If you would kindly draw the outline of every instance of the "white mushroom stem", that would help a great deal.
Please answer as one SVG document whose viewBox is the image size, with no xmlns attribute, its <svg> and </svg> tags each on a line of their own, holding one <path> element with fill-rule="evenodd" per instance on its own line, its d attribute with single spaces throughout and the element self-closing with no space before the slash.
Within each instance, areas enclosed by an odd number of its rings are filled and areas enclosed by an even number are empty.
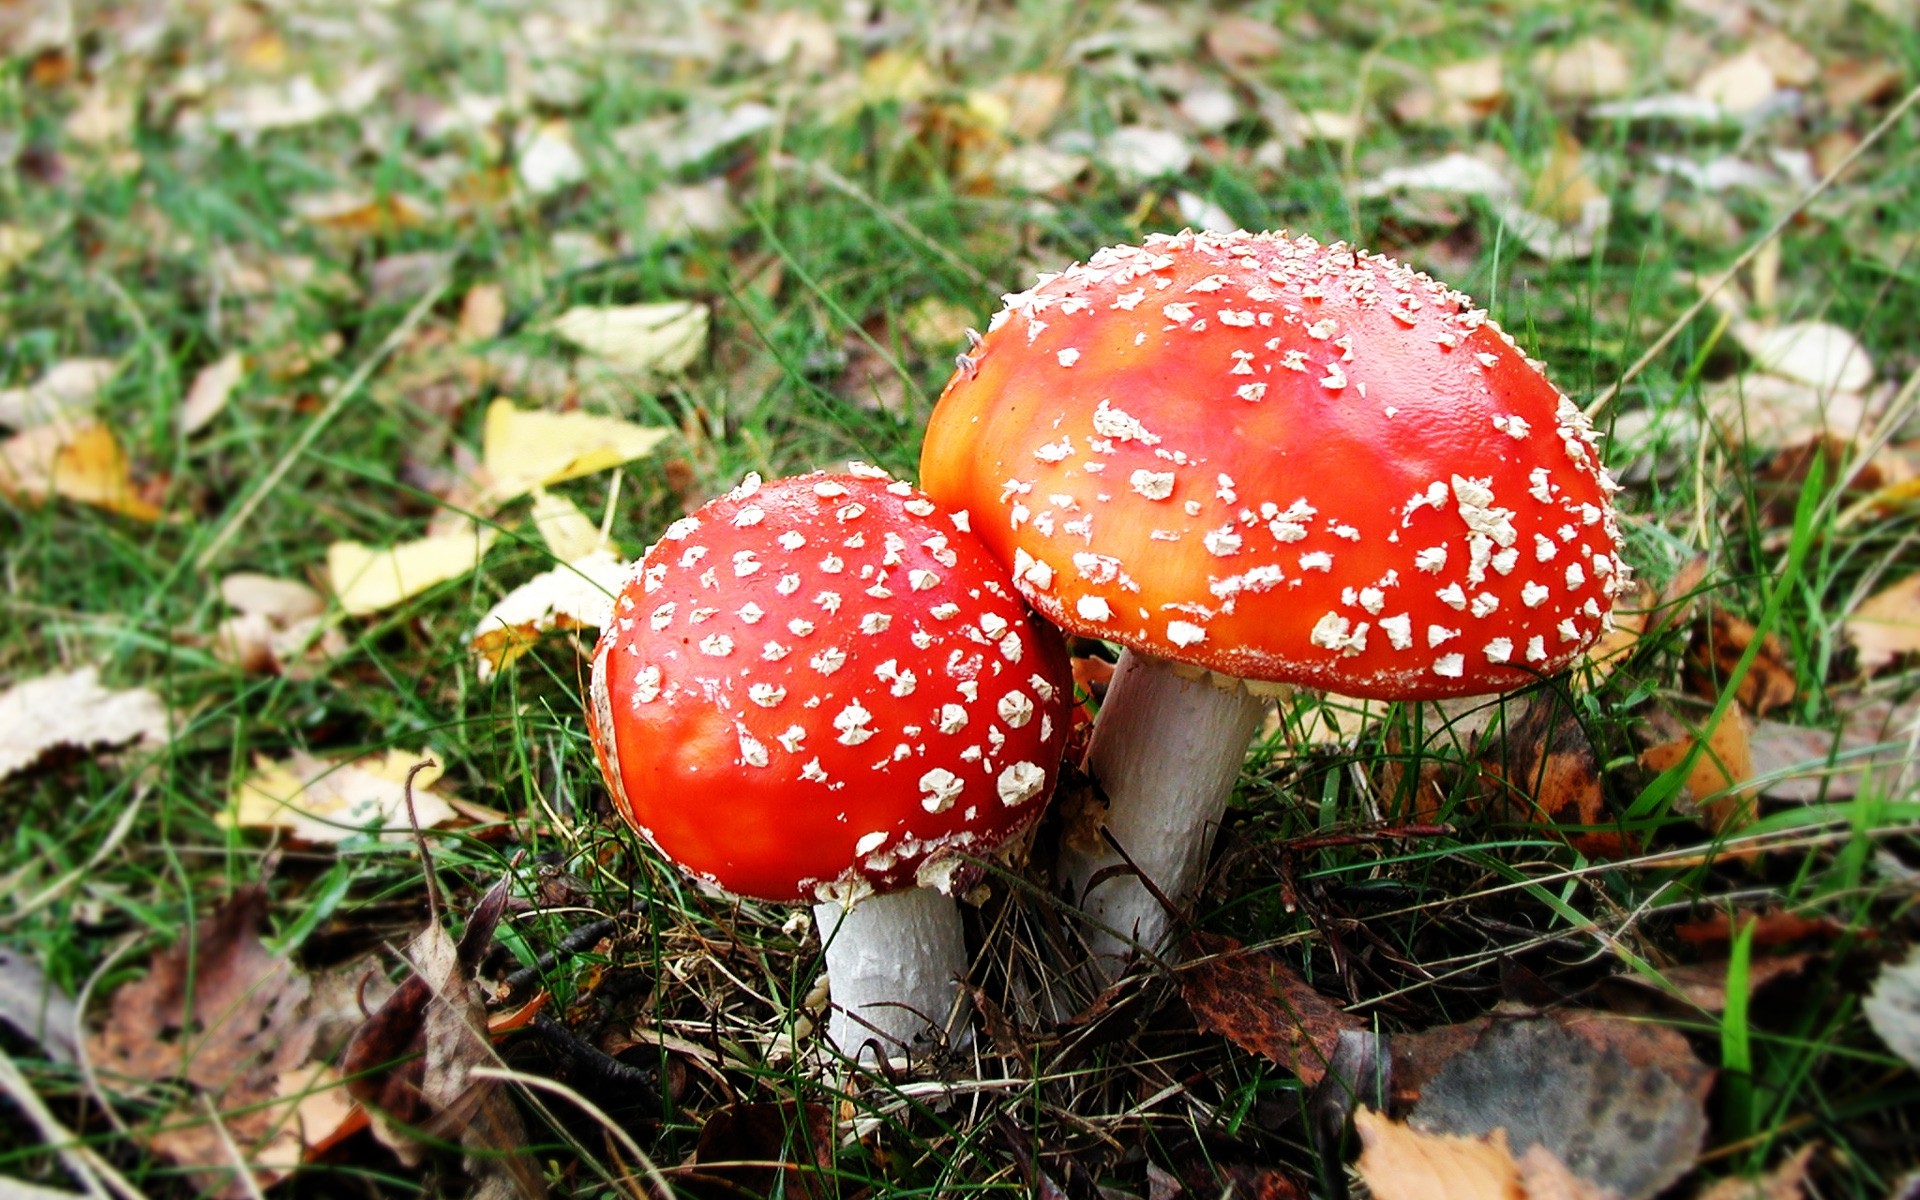
<svg viewBox="0 0 1920 1200">
<path fill-rule="evenodd" d="M 815 921 L 824 945 L 833 1008 L 827 1036 L 844 1055 L 873 1058 L 868 1042 L 877 1042 L 887 1057 L 895 1057 L 939 1027 L 950 1034 L 959 1021 L 958 980 L 966 975 L 967 966 L 961 918 L 955 900 L 929 888 L 912 888 L 887 894 L 869 895 L 850 908 L 833 901 L 814 905 Z"/>
<path fill-rule="evenodd" d="M 1127 859 L 1169 899 L 1179 904 L 1196 889 L 1251 738 L 1262 722 L 1266 702 L 1241 686 L 1220 687 L 1203 671 L 1193 678 L 1172 662 L 1128 651 L 1122 654 L 1096 721 L 1087 766 L 1109 801 L 1103 825 L 1127 855 L 1123 860 L 1100 834 L 1098 810 L 1064 831 L 1058 874 L 1087 917 L 1085 932 L 1096 970 L 1113 979 L 1137 945 L 1163 951 L 1171 917 L 1162 904 L 1125 866 Z M 1095 884 L 1093 879 L 1108 868 L 1121 869 Z"/>
</svg>

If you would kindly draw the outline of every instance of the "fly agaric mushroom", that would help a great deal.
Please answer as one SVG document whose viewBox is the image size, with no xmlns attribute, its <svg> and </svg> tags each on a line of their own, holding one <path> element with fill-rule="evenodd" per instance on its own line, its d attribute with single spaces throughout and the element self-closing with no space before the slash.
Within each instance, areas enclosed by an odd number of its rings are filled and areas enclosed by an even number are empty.
<svg viewBox="0 0 1920 1200">
<path fill-rule="evenodd" d="M 1087 763 L 1110 800 L 1104 827 L 1142 873 L 1175 899 L 1194 889 L 1263 702 L 1239 681 L 1277 681 L 1381 699 L 1413 700 L 1509 690 L 1567 666 L 1609 622 L 1612 595 L 1626 582 L 1610 493 L 1589 422 L 1469 298 L 1386 257 L 1276 233 L 1154 235 L 1140 247 L 1114 246 L 1013 296 L 961 362 L 932 415 L 921 460 L 923 487 L 940 503 L 969 512 L 1030 603 L 1063 628 L 1126 648 L 1096 725 Z M 1158 949 L 1169 918 L 1147 889 L 1121 871 L 1087 892 L 1091 879 L 1122 862 L 1088 820 L 1065 831 L 1060 872 L 1096 928 L 1089 941 L 1110 972 L 1134 942 Z"/>
<path fill-rule="evenodd" d="M 683 870 L 727 892 L 774 902 L 814 902 L 836 1008 L 828 1036 L 844 1053 L 855 1054 L 871 1036 L 888 1056 L 948 1020 L 967 964 L 953 888 L 967 885 L 966 861 L 990 855 L 1033 823 L 1053 785 L 1069 727 L 1070 673 L 1059 635 L 1033 618 L 962 514 L 944 512 L 908 485 L 862 464 L 850 475 L 816 474 L 762 485 L 756 477 L 669 527 L 622 591 L 593 660 L 589 724 L 604 775 L 621 816 Z"/>
</svg>

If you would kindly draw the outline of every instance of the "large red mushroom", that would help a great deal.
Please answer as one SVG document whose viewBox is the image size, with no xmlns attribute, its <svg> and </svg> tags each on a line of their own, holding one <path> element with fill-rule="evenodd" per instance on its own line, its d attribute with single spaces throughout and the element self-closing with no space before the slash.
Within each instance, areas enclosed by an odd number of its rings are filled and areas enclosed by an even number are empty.
<svg viewBox="0 0 1920 1200">
<path fill-rule="evenodd" d="M 946 512 L 905 483 L 865 467 L 846 475 L 816 474 L 762 485 L 756 477 L 668 528 L 622 591 L 594 656 L 588 721 L 615 807 L 660 852 L 690 874 L 726 892 L 776 902 L 811 902 L 825 948 L 834 1012 L 828 1035 L 841 1052 L 856 1056 L 870 1041 L 889 1057 L 950 1020 L 966 965 L 960 919 L 950 892 L 966 864 L 993 855 L 1030 826 L 1053 786 L 1068 730 L 1070 673 L 1058 633 L 1035 620 L 962 514 Z"/>
<path fill-rule="evenodd" d="M 1280 233 L 1162 236 L 1104 250 L 1007 301 L 942 393 L 924 441 L 921 484 L 938 502 L 969 512 L 1030 603 L 1063 628 L 1126 648 L 1094 730 L 1088 766 L 1109 799 L 1104 831 L 1163 894 L 1182 899 L 1195 887 L 1249 739 L 1262 717 L 1262 680 L 1376 698 L 1418 700 L 1513 689 L 1566 667 L 1608 624 L 1612 598 L 1625 579 L 1608 479 L 1585 417 L 1468 297 L 1381 255 Z M 1066 830 L 1061 869 L 1109 971 L 1135 946 L 1161 947 L 1169 916 L 1122 863 L 1096 823 Z"/>
</svg>

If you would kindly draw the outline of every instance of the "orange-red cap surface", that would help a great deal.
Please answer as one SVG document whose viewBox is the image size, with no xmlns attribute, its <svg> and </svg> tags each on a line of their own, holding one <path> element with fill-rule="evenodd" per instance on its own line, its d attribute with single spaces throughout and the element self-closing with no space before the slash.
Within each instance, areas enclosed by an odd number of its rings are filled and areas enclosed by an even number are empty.
<svg viewBox="0 0 1920 1200">
<path fill-rule="evenodd" d="M 1281 234 L 1182 234 L 1106 250 L 1013 296 L 946 387 L 931 421 L 921 458 L 922 485 L 939 503 L 967 510 L 1034 606 L 1062 627 L 1243 678 L 1286 681 L 1379 698 L 1426 698 L 1508 689 L 1565 666 L 1602 630 L 1624 576 L 1610 492 L 1588 421 L 1468 298 L 1385 257 Z"/>
<path fill-rule="evenodd" d="M 761 485 L 756 478 L 670 527 L 622 592 L 595 654 L 588 719 L 616 807 L 658 849 L 688 871 L 733 893 L 775 901 L 808 901 L 945 881 L 960 855 L 985 856 L 1037 818 L 1053 785 L 1069 724 L 1071 675 L 1058 633 L 1034 618 L 962 515 L 945 512 L 907 485 L 869 468 L 860 474 L 807 476 Z"/>
</svg>

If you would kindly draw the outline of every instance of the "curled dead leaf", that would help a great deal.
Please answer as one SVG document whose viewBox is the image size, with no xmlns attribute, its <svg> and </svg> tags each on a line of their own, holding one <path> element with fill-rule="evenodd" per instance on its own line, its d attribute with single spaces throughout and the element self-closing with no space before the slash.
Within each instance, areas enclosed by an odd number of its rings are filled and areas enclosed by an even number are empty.
<svg viewBox="0 0 1920 1200">
<path fill-rule="evenodd" d="M 1290 1070 L 1310 1087 L 1321 1079 L 1338 1046 L 1340 1032 L 1366 1029 L 1366 1021 L 1349 1015 L 1317 990 L 1276 954 L 1266 951 L 1246 951 L 1233 939 L 1198 932 L 1188 937 L 1187 950 L 1192 960 L 1179 969 L 1181 992 L 1201 1031 L 1218 1033 L 1245 1051 L 1262 1055 Z"/>
<path fill-rule="evenodd" d="M 107 1022 L 88 1040 L 91 1058 L 104 1077 L 118 1084 L 185 1084 L 199 1097 L 143 1129 L 147 1146 L 185 1169 L 202 1191 L 226 1200 L 245 1200 L 287 1175 L 313 1146 L 323 1144 L 352 1119 L 331 1070 L 308 1061 L 317 1032 L 308 979 L 260 939 L 268 905 L 265 888 L 255 884 L 237 892 L 200 922 L 193 936 L 156 955 L 147 976 L 114 992 Z M 252 1180 L 236 1177 L 229 1137 L 252 1170 Z"/>
<path fill-rule="evenodd" d="M 1762 636 L 1753 624 L 1715 606 L 1697 626 L 1688 653 L 1688 684 L 1695 693 L 1711 700 L 1717 700 L 1723 682 L 1731 677 L 1735 667 L 1758 636 L 1760 645 L 1736 692 L 1736 699 L 1755 715 L 1764 715 L 1791 702 L 1797 694 L 1797 681 L 1779 638 L 1770 631 Z"/>
<path fill-rule="evenodd" d="M 1541 691 L 1507 724 L 1503 734 L 1477 760 L 1489 802 L 1512 819 L 1546 827 L 1581 852 L 1595 858 L 1621 858 L 1634 851 L 1638 839 L 1620 828 L 1606 801 L 1597 753 L 1579 718 L 1555 692 Z"/>
<path fill-rule="evenodd" d="M 145 688 L 118 690 L 101 686 L 96 668 L 90 666 L 20 682 L 0 693 L 0 780 L 30 767 L 50 750 L 60 746 L 91 747 L 131 745 L 161 746 L 169 739 L 170 717 L 160 698 Z"/>
<path fill-rule="evenodd" d="M 1688 733 L 1645 749 L 1639 757 L 1640 764 L 1651 772 L 1662 773 L 1694 756 L 1684 784 L 1687 796 L 1710 830 L 1722 834 L 1734 832 L 1752 823 L 1755 797 L 1748 785 L 1754 776 L 1749 723 L 1743 707 L 1737 702 L 1728 706 L 1721 719 L 1708 730 L 1697 756 L 1693 751 L 1700 738 Z"/>
<path fill-rule="evenodd" d="M 1869 675 L 1905 656 L 1920 654 L 1920 574 L 1915 574 L 1893 584 L 1859 604 L 1843 623 L 1843 629 L 1858 651 L 1860 669 Z"/>
</svg>

